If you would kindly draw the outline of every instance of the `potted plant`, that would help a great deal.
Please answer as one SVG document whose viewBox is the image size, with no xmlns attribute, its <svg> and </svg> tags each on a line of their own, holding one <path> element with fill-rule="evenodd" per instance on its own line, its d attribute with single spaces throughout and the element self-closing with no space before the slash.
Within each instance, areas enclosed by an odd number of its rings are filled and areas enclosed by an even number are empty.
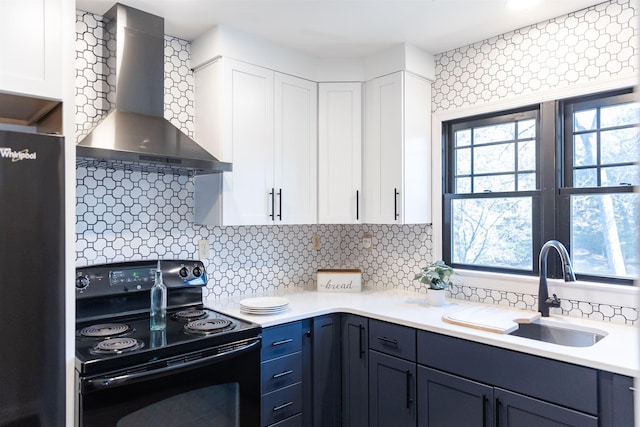
<svg viewBox="0 0 640 427">
<path fill-rule="evenodd" d="M 441 260 L 437 260 L 421 269 L 421 272 L 415 275 L 414 280 L 418 280 L 423 284 L 428 285 L 427 298 L 430 305 L 444 305 L 446 292 L 445 291 L 448 287 L 453 285 L 453 281 L 454 269 Z"/>
</svg>

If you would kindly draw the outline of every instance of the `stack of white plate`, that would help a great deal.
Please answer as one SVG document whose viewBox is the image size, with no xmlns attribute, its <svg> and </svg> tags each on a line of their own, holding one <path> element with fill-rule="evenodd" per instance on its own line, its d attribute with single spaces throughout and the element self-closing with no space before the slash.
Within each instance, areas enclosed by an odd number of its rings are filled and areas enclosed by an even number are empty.
<svg viewBox="0 0 640 427">
<path fill-rule="evenodd" d="M 286 310 L 289 306 L 289 299 L 278 297 L 259 297 L 255 298 L 251 298 L 240 301 L 240 311 L 245 314 L 256 315 L 262 315 L 277 314 Z"/>
</svg>

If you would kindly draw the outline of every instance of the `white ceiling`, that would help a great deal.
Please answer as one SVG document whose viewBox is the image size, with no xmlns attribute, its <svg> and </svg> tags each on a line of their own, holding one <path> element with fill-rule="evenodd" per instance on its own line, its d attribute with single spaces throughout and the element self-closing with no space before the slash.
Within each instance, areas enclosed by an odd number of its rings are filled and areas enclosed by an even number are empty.
<svg viewBox="0 0 640 427">
<path fill-rule="evenodd" d="M 602 0 L 538 0 L 535 7 L 524 10 L 513 10 L 507 7 L 507 0 L 122 0 L 121 3 L 165 18 L 165 33 L 186 40 L 192 40 L 216 25 L 227 26 L 315 56 L 328 58 L 363 57 L 401 43 L 407 43 L 434 54 L 443 52 L 576 11 L 602 2 Z M 77 9 L 102 15 L 114 4 L 115 0 L 76 0 Z"/>
</svg>

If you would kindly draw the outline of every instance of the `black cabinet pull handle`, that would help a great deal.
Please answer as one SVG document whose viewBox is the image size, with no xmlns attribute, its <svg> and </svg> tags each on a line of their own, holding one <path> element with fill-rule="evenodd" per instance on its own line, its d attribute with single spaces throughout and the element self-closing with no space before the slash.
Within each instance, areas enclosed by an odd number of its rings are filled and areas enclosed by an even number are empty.
<svg viewBox="0 0 640 427">
<path fill-rule="evenodd" d="M 291 374 L 294 372 L 292 370 L 288 370 L 280 373 L 275 374 L 271 377 L 274 379 L 280 378 Z"/>
<path fill-rule="evenodd" d="M 396 346 L 398 345 L 398 341 L 394 339 L 392 339 L 385 337 L 378 337 L 376 338 L 384 344 L 387 344 Z"/>
<path fill-rule="evenodd" d="M 495 416 L 496 426 L 499 427 L 500 427 L 500 416 L 501 406 L 501 402 L 499 398 L 496 398 L 495 401 Z"/>
<path fill-rule="evenodd" d="M 283 409 L 287 407 L 292 405 L 294 403 L 291 401 L 288 402 L 283 404 L 275 407 L 273 407 L 273 412 L 275 412 Z"/>
<path fill-rule="evenodd" d="M 398 199 L 399 193 L 397 190 L 397 188 L 394 188 L 394 220 L 396 220 L 399 218 L 398 205 Z"/>
<path fill-rule="evenodd" d="M 283 345 L 288 343 L 293 342 L 293 339 L 285 339 L 280 341 L 272 342 L 271 346 L 278 346 Z"/>
<path fill-rule="evenodd" d="M 311 337 L 312 334 L 310 329 L 306 331 L 305 334 L 306 337 Z"/>
<path fill-rule="evenodd" d="M 269 215 L 271 219 L 271 220 L 275 220 L 275 190 L 273 187 L 269 193 L 269 195 L 271 199 L 271 212 Z"/>
<path fill-rule="evenodd" d="M 356 220 L 359 220 L 359 190 L 356 190 Z"/>
<path fill-rule="evenodd" d="M 278 193 L 279 203 L 279 210 L 278 217 L 281 222 L 282 220 L 282 189 L 279 189 Z"/>
<path fill-rule="evenodd" d="M 359 357 L 362 359 L 365 353 L 364 346 L 364 334 L 363 334 L 365 329 L 363 324 L 359 324 Z"/>
<path fill-rule="evenodd" d="M 408 369 L 406 372 L 406 408 L 409 409 L 413 401 L 411 398 L 411 379 L 412 375 L 410 371 Z"/>
</svg>

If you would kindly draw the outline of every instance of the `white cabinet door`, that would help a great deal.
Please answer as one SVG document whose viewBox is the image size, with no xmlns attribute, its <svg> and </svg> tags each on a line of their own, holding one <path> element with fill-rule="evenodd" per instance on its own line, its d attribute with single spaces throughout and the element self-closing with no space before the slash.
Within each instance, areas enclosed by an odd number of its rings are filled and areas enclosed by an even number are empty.
<svg viewBox="0 0 640 427">
<path fill-rule="evenodd" d="M 318 178 L 319 210 L 318 219 L 320 224 L 353 224 L 361 222 L 362 176 L 361 170 L 362 156 L 361 120 L 362 112 L 362 84 L 358 82 L 347 82 L 343 83 L 319 83 L 319 127 L 318 131 L 319 145 Z"/>
<path fill-rule="evenodd" d="M 257 66 L 226 58 L 222 58 L 196 72 L 196 140 L 221 160 L 232 163 L 232 172 L 195 177 L 195 223 L 214 225 L 313 224 L 317 223 L 317 83 L 282 74 Z"/>
<path fill-rule="evenodd" d="M 271 223 L 274 213 L 271 193 L 274 186 L 274 141 L 273 100 L 274 94 L 273 71 L 234 60 L 224 58 L 196 71 L 196 140 L 221 160 L 232 163 L 233 171 L 195 177 L 196 195 L 195 222 L 212 225 L 259 225 Z"/>
<path fill-rule="evenodd" d="M 1 0 L 0 5 L 0 92 L 29 95 L 53 99 L 62 99 L 62 0 Z"/>
<path fill-rule="evenodd" d="M 274 124 L 275 134 L 274 149 L 275 215 L 275 223 L 290 224 L 315 224 L 317 220 L 317 83 L 275 72 L 275 100 Z"/>
<path fill-rule="evenodd" d="M 398 72 L 365 82 L 365 130 L 363 163 L 364 187 L 364 222 L 378 224 L 395 224 L 430 223 L 430 82 L 405 72 Z"/>
</svg>

